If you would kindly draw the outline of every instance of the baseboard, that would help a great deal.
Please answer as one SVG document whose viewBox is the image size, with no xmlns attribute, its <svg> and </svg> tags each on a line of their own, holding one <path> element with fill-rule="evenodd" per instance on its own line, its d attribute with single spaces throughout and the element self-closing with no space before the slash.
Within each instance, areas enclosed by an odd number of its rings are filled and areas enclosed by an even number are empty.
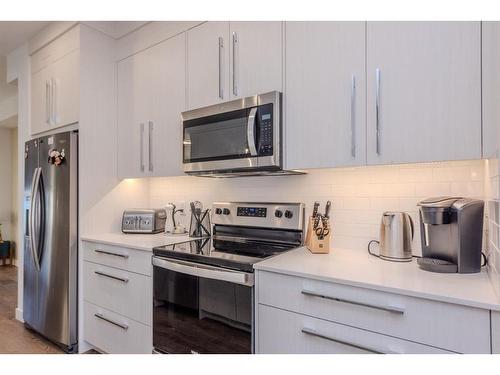
<svg viewBox="0 0 500 375">
<path fill-rule="evenodd" d="M 93 349 L 96 350 L 94 347 L 84 340 L 80 339 L 79 343 L 78 344 L 78 350 L 79 354 L 82 354 L 88 351 Z"/>
<path fill-rule="evenodd" d="M 15 316 L 16 320 L 21 321 L 19 322 L 24 323 L 23 314 L 23 310 L 22 310 L 18 308 L 16 308 L 15 312 Z"/>
</svg>

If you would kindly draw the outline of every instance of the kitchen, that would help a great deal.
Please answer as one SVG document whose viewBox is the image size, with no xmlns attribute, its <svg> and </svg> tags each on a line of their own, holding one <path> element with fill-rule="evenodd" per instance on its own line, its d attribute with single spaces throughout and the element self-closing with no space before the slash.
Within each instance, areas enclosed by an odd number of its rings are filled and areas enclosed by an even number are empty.
<svg viewBox="0 0 500 375">
<path fill-rule="evenodd" d="M 53 21 L 7 55 L 7 81 L 18 85 L 19 174 L 22 181 L 18 201 L 23 222 L 18 228 L 18 296 L 15 318 L 66 353 L 153 354 L 211 353 L 216 354 L 500 354 L 500 167 L 498 163 L 500 111 L 496 103 L 500 94 L 497 45 L 500 39 L 500 23 L 493 21 L 176 21 Z"/>
</svg>

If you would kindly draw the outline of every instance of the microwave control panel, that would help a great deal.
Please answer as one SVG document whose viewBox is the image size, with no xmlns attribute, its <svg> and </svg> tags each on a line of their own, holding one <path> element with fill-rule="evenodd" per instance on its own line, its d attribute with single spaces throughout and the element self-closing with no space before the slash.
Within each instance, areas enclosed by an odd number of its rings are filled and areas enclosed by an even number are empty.
<svg viewBox="0 0 500 375">
<path fill-rule="evenodd" d="M 257 112 L 259 128 L 259 143 L 258 141 L 259 148 L 258 152 L 259 156 L 269 156 L 273 155 L 273 104 L 267 104 L 259 107 Z"/>
</svg>

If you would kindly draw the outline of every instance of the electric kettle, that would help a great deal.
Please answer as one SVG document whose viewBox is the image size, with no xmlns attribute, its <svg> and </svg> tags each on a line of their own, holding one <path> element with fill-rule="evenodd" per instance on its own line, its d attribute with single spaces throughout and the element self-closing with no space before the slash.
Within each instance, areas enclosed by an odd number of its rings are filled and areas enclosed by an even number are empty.
<svg viewBox="0 0 500 375">
<path fill-rule="evenodd" d="M 408 262 L 412 260 L 412 242 L 414 235 L 414 225 L 411 216 L 404 212 L 384 212 L 382 216 L 380 228 L 379 257 L 385 260 L 403 262 Z M 374 255 L 370 250 L 370 243 L 379 241 L 371 241 L 369 244 L 369 250 L 370 254 Z"/>
</svg>

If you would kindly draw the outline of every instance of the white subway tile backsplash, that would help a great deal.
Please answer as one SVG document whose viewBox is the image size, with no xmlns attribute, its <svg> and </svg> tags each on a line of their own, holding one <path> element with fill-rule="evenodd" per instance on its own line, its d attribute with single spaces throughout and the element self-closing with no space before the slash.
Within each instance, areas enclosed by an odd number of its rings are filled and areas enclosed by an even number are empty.
<svg viewBox="0 0 500 375">
<path fill-rule="evenodd" d="M 451 182 L 451 194 L 455 196 L 464 196 L 478 198 L 482 199 L 484 195 L 483 192 L 483 183 L 478 181 L 472 182 Z"/>
<path fill-rule="evenodd" d="M 423 182 L 433 182 L 433 174 L 432 169 L 428 168 L 402 168 L 399 174 L 400 182 L 416 182 L 414 183 Z"/>
<path fill-rule="evenodd" d="M 376 197 L 374 198 L 370 198 L 370 207 L 371 209 L 387 211 L 396 211 L 400 209 L 400 200 L 397 198 L 384 198 Z"/>
<path fill-rule="evenodd" d="M 413 243 L 414 254 L 421 255 L 420 242 L 420 233 L 417 202 L 429 197 L 454 194 L 481 197 L 485 192 L 485 161 L 473 161 L 445 162 L 401 165 L 312 170 L 307 174 L 299 176 L 259 177 L 231 179 L 214 179 L 186 176 L 150 179 L 150 203 L 152 207 L 162 207 L 168 202 L 199 200 L 207 207 L 217 200 L 251 201 L 298 201 L 306 204 L 306 215 L 310 214 L 314 201 L 320 201 L 323 207 L 327 199 L 333 202 L 331 216 L 333 229 L 332 246 L 365 251 L 369 239 L 378 239 L 381 215 L 385 211 L 404 211 L 410 213 L 415 223 L 415 237 Z M 494 163 L 488 162 L 488 170 Z"/>
<path fill-rule="evenodd" d="M 488 238 L 486 250 L 488 258 L 488 272 L 492 283 L 496 292 L 500 297 L 500 248 L 499 244 L 500 238 L 500 226 L 498 225 L 500 220 L 499 213 L 500 202 L 497 200 L 500 198 L 499 185 L 499 163 L 498 159 L 490 159 L 486 161 L 486 168 L 484 168 L 484 185 L 483 189 L 485 198 L 487 202 L 485 215 L 486 219 L 485 226 L 488 229 L 485 237 Z"/>
<path fill-rule="evenodd" d="M 424 197 L 420 197 L 418 198 L 399 198 L 399 204 L 400 210 L 405 211 L 417 211 L 418 209 L 418 203 L 426 198 Z"/>
<path fill-rule="evenodd" d="M 342 203 L 341 207 L 344 209 L 357 210 L 365 210 L 370 208 L 371 206 L 371 199 L 369 198 L 360 197 L 356 198 L 347 197 L 342 199 Z"/>
<path fill-rule="evenodd" d="M 450 183 L 422 183 L 415 186 L 416 196 L 425 196 L 427 197 L 436 196 L 451 195 L 451 188 Z"/>
</svg>

